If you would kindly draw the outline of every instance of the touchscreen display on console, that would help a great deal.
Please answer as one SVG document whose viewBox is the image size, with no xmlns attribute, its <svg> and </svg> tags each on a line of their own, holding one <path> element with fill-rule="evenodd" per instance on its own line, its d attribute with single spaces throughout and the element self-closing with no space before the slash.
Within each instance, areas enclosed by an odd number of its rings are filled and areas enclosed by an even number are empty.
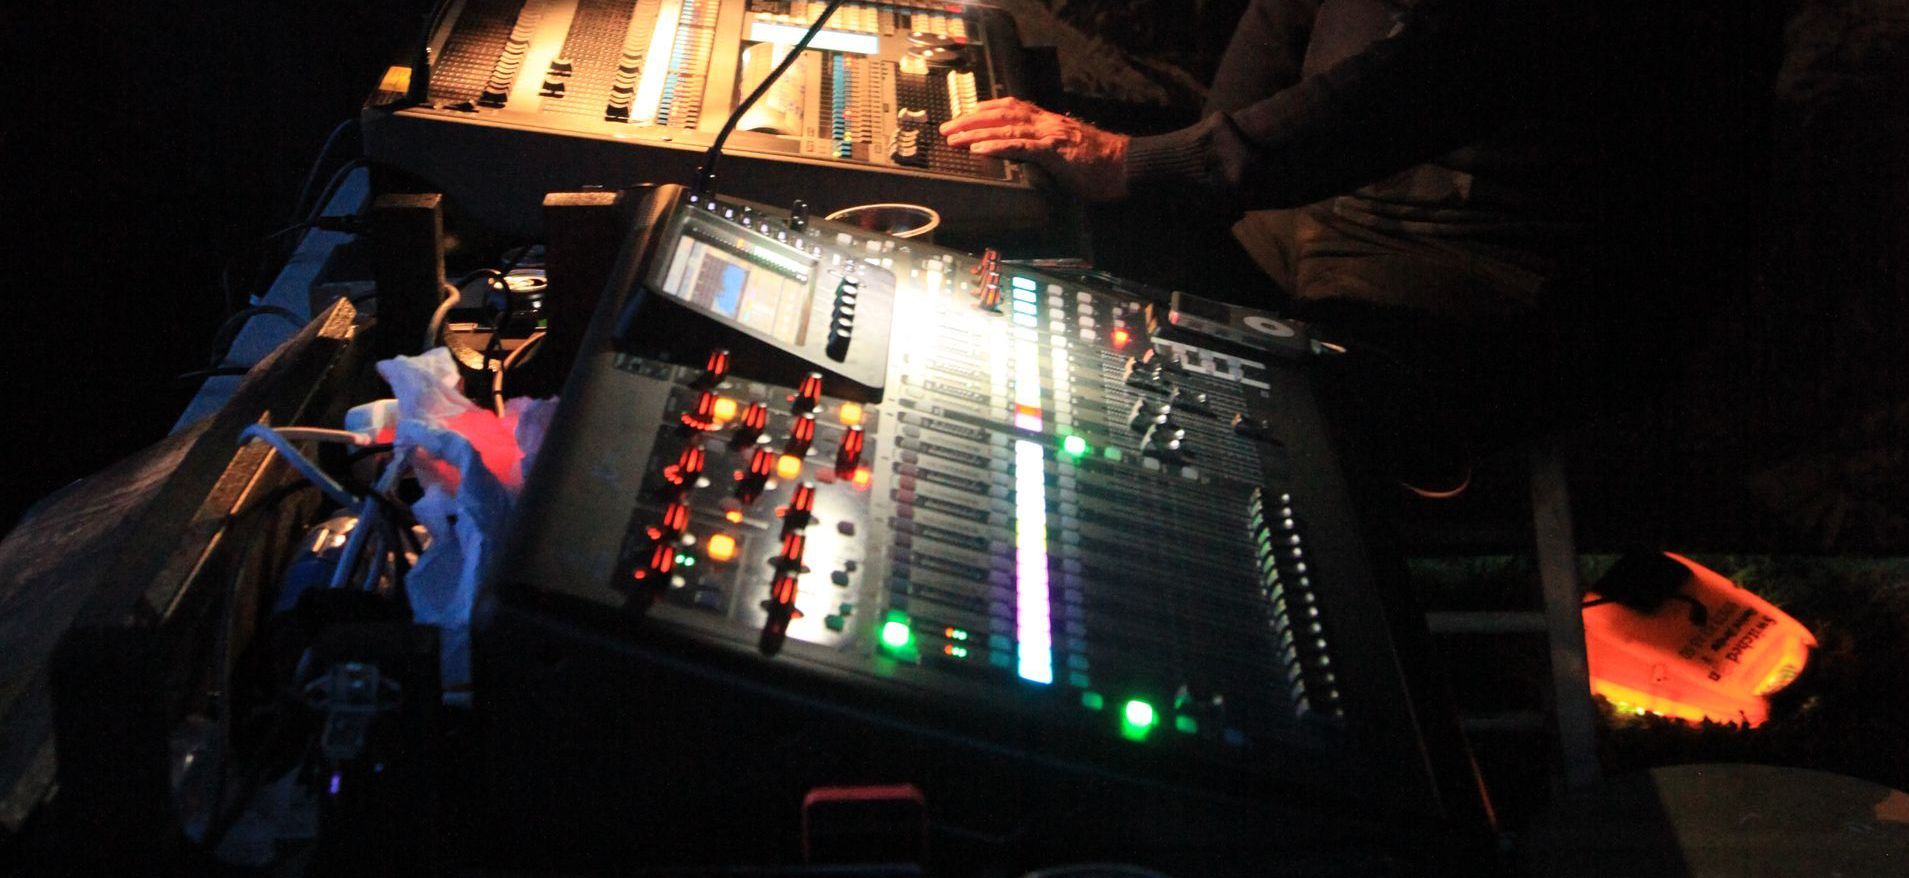
<svg viewBox="0 0 1909 878">
<path fill-rule="evenodd" d="M 813 265 L 767 244 L 753 241 L 733 232 L 712 228 L 692 219 L 682 226 L 659 284 L 661 292 L 725 317 L 792 346 L 805 346 L 810 330 Z"/>
</svg>

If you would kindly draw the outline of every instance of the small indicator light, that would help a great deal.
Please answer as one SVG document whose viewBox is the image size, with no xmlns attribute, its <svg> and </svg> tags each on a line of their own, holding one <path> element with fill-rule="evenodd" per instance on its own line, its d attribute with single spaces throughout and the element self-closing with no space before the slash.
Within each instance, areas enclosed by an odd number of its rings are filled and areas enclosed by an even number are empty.
<svg viewBox="0 0 1909 878">
<path fill-rule="evenodd" d="M 1084 707 L 1090 710 L 1098 711 L 1104 708 L 1105 702 L 1104 698 L 1100 693 L 1089 690 L 1082 692 L 1080 697 L 1081 703 Z"/>
<path fill-rule="evenodd" d="M 1067 454 L 1077 457 L 1084 455 L 1090 450 L 1086 441 L 1078 435 L 1069 435 L 1063 440 L 1062 449 Z"/>
<path fill-rule="evenodd" d="M 1123 328 L 1118 328 L 1113 330 L 1111 338 L 1113 346 L 1117 348 L 1122 348 L 1126 346 L 1132 338 L 1129 331 Z"/>
<path fill-rule="evenodd" d="M 706 543 L 706 553 L 712 561 L 721 562 L 726 562 L 734 558 L 736 550 L 736 542 L 734 537 L 725 533 L 711 534 Z M 737 518 L 741 517 L 740 510 L 731 511 Z"/>
<path fill-rule="evenodd" d="M 963 641 L 968 640 L 970 635 L 966 630 L 954 627 L 948 627 L 944 629 L 944 634 L 949 640 Z"/>
<path fill-rule="evenodd" d="M 734 419 L 738 413 L 738 403 L 734 398 L 720 397 L 715 400 L 712 411 L 714 419 L 719 422 L 726 422 Z"/>
<path fill-rule="evenodd" d="M 897 619 L 892 619 L 884 623 L 881 633 L 881 638 L 883 645 L 893 650 L 902 650 L 908 646 L 912 638 L 912 634 L 908 622 Z"/>
<path fill-rule="evenodd" d="M 866 467 L 861 467 L 856 470 L 852 478 L 853 484 L 859 489 L 866 489 L 869 485 L 872 479 L 872 473 L 870 469 Z"/>
<path fill-rule="evenodd" d="M 966 659 L 969 655 L 969 650 L 965 647 L 950 644 L 943 647 L 944 654 L 957 659 Z"/>
<path fill-rule="evenodd" d="M 1188 734 L 1195 734 L 1198 730 L 1198 724 L 1194 717 L 1187 715 L 1179 715 L 1175 717 L 1174 724 L 1177 731 Z"/>
<path fill-rule="evenodd" d="M 1135 699 L 1125 702 L 1122 711 L 1123 724 L 1129 736 L 1144 737 L 1158 721 L 1154 707 L 1146 701 Z"/>
<path fill-rule="evenodd" d="M 794 455 L 784 454 L 777 460 L 775 468 L 776 475 L 785 480 L 792 480 L 800 476 L 802 469 L 802 459 Z"/>
<path fill-rule="evenodd" d="M 838 411 L 839 420 L 845 425 L 857 425 L 863 423 L 864 413 L 863 407 L 859 404 L 851 402 L 845 402 L 840 407 Z"/>
<path fill-rule="evenodd" d="M 732 523 L 741 523 L 744 517 L 744 512 L 740 509 L 730 509 L 724 513 L 724 518 Z"/>
<path fill-rule="evenodd" d="M 676 564 L 685 568 L 694 566 L 695 562 L 694 556 L 684 553 L 678 553 L 675 557 Z"/>
</svg>

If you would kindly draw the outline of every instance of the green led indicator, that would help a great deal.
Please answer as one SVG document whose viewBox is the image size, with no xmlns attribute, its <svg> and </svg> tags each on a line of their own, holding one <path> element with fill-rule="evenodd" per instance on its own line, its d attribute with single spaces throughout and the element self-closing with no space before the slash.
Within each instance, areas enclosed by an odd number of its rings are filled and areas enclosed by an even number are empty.
<svg viewBox="0 0 1909 878">
<path fill-rule="evenodd" d="M 1191 716 L 1185 715 L 1177 715 L 1174 722 L 1176 730 L 1182 733 L 1191 734 L 1197 733 L 1198 729 L 1197 721 Z"/>
<path fill-rule="evenodd" d="M 950 627 L 946 632 L 950 640 L 965 641 L 969 639 L 969 632 L 963 629 Z"/>
<path fill-rule="evenodd" d="M 676 558 L 676 563 L 680 566 L 687 567 L 691 567 L 695 566 L 696 560 L 693 556 L 685 554 L 679 553 Z"/>
<path fill-rule="evenodd" d="M 950 646 L 948 650 L 948 654 L 955 658 L 964 659 L 968 657 L 969 652 L 965 647 L 955 646 Z"/>
<path fill-rule="evenodd" d="M 1100 693 L 1091 690 L 1082 692 L 1080 698 L 1082 705 L 1088 709 L 1096 711 L 1103 709 L 1105 703 L 1104 698 Z"/>
<path fill-rule="evenodd" d="M 1154 708 L 1150 703 L 1136 699 L 1125 702 L 1121 713 L 1122 725 L 1121 732 L 1123 737 L 1136 741 L 1143 740 L 1151 733 L 1159 718 Z"/>
<path fill-rule="evenodd" d="M 1069 455 L 1077 457 L 1085 454 L 1090 450 L 1087 442 L 1078 435 L 1070 435 L 1063 439 L 1062 450 Z"/>
<path fill-rule="evenodd" d="M 893 650 L 902 650 L 908 646 L 912 638 L 910 627 L 906 621 L 892 619 L 884 623 L 880 635 L 883 645 Z"/>
</svg>

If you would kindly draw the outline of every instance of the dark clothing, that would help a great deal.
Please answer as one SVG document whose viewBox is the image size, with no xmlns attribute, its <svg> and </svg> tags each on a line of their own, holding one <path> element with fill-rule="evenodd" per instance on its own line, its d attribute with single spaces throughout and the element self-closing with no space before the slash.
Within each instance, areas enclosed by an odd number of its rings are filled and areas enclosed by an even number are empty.
<svg viewBox="0 0 1909 878">
<path fill-rule="evenodd" d="M 1128 187 L 1141 199 L 1179 191 L 1238 210 L 1281 209 L 1250 215 L 1235 231 L 1257 262 L 1285 288 L 1284 309 L 1328 323 L 1342 338 L 1385 353 L 1442 408 L 1462 397 L 1494 411 L 1460 413 L 1460 418 L 1503 421 L 1508 413 L 1589 394 L 1594 385 L 1634 384 L 1668 370 L 1685 320 L 1702 312 L 1700 289 L 1730 284 L 1743 260 L 1742 172 L 1749 158 L 1746 104 L 1762 98 L 1745 76 L 1750 14 L 1725 3 L 1699 12 L 1686 0 L 1253 0 L 1222 61 L 1206 119 L 1179 132 L 1132 139 L 1128 159 Z"/>
<path fill-rule="evenodd" d="M 1208 117 L 1181 132 L 1133 139 L 1128 157 L 1129 187 L 1137 194 L 1187 190 L 1239 210 L 1310 206 L 1299 223 L 1300 263 L 1332 257 L 1342 244 L 1399 247 L 1399 254 L 1449 276 L 1428 286 L 1472 283 L 1481 290 L 1476 302 L 1458 303 L 1399 289 L 1388 302 L 1438 313 L 1490 315 L 1542 306 L 1558 286 L 1608 286 L 1624 275 L 1588 265 L 1592 258 L 1648 259 L 1674 249 L 1687 261 L 1716 255 L 1714 245 L 1691 251 L 1693 243 L 1742 242 L 1727 230 L 1734 193 L 1688 189 L 1694 176 L 1727 186 L 1744 153 L 1740 86 L 1745 12 L 1696 12 L 1675 0 L 1253 0 L 1218 70 Z M 1302 279 L 1294 296 L 1319 298 Z"/>
</svg>

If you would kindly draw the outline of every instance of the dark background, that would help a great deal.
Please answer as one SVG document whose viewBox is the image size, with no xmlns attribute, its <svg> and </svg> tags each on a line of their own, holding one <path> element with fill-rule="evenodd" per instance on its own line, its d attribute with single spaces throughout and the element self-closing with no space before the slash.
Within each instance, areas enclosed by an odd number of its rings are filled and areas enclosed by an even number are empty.
<svg viewBox="0 0 1909 878">
<path fill-rule="evenodd" d="M 9 472 L 0 479 L 0 532 L 36 499 L 164 435 L 196 388 L 173 377 L 206 366 L 214 333 L 230 308 L 221 277 L 229 270 L 232 302 L 261 289 L 271 278 L 257 273 L 263 236 L 288 224 L 303 177 L 333 125 L 353 115 L 392 58 L 420 32 L 429 4 L 420 0 L 295 2 L 35 3 L 11 13 L 5 37 L 14 80 L 0 141 L 0 202 L 5 212 L 5 295 L 16 341 L 26 346 L 9 359 L 4 456 Z"/>
<path fill-rule="evenodd" d="M 7 216 L 5 294 L 21 353 L 9 358 L 0 530 L 37 498 L 163 435 L 194 389 L 174 376 L 205 366 L 214 331 L 231 308 L 271 279 L 261 237 L 288 224 L 304 176 L 333 125 L 352 116 L 383 70 L 420 32 L 426 0 L 137 4 L 92 1 L 16 9 L 4 36 L 13 76 L 0 141 L 0 202 Z M 1909 0 L 1800 0 L 1788 16 L 1768 87 L 1767 161 L 1744 182 L 1764 211 L 1743 257 L 1747 278 L 1704 334 L 1689 339 L 1690 373 L 1661 406 L 1582 437 L 1573 459 L 1585 523 L 1645 520 L 1644 532 L 1670 536 L 1718 520 L 1712 548 L 1901 552 L 1909 537 L 1909 116 Z M 1154 125 L 1191 117 L 1243 0 L 999 0 L 1019 18 L 1026 42 L 1059 45 L 1063 84 L 1076 95 L 1140 105 L 1126 120 Z"/>
</svg>

